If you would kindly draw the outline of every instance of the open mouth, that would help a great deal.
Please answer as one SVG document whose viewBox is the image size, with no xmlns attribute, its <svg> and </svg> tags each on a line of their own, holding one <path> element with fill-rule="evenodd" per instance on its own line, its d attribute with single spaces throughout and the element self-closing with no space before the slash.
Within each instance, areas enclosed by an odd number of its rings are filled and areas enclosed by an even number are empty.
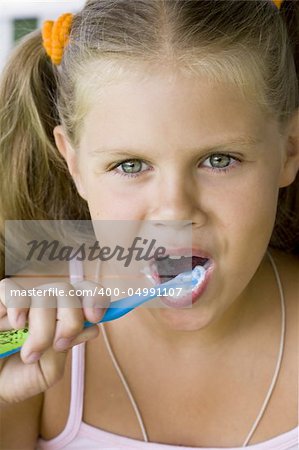
<svg viewBox="0 0 299 450">
<path fill-rule="evenodd" d="M 174 308 L 189 307 L 193 304 L 198 301 L 200 297 L 206 288 L 212 273 L 214 266 L 213 260 L 209 258 L 201 256 L 193 256 L 175 255 L 173 250 L 172 254 L 163 259 L 153 259 L 149 266 L 145 267 L 142 271 L 153 285 L 157 285 L 168 282 L 174 278 L 176 278 L 176 284 L 180 278 L 185 280 L 187 275 L 187 281 L 196 280 L 196 284 L 191 287 L 185 287 L 180 293 L 170 297 L 161 296 L 160 298 L 161 302 L 170 307 Z"/>
<path fill-rule="evenodd" d="M 208 258 L 204 258 L 196 256 L 173 256 L 173 255 L 161 260 L 156 260 L 152 263 L 151 268 L 152 275 L 157 282 L 163 283 L 168 281 L 175 277 L 179 274 L 185 272 L 191 271 L 197 266 L 204 267 L 206 271 L 210 264 L 210 260 Z"/>
</svg>

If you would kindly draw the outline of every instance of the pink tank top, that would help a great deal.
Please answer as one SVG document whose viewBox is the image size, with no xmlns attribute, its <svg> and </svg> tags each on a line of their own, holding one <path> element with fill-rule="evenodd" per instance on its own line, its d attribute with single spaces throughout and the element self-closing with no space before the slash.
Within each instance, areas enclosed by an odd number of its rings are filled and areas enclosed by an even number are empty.
<svg viewBox="0 0 299 450">
<path fill-rule="evenodd" d="M 72 348 L 71 389 L 71 399 L 69 416 L 65 428 L 59 435 L 52 439 L 47 441 L 42 439 L 38 439 L 36 450 L 58 450 L 63 449 L 67 450 L 110 449 L 169 450 L 190 450 L 198 447 L 189 447 L 161 444 L 148 442 L 144 424 L 131 391 L 119 366 L 114 355 L 106 334 L 104 325 L 100 324 L 103 334 L 106 347 L 117 373 L 123 384 L 130 400 L 140 426 L 144 441 L 130 438 L 105 431 L 82 422 L 83 412 L 84 386 L 84 365 L 85 343 L 81 344 Z M 299 450 L 299 427 L 295 427 L 294 429 L 258 444 L 247 446 L 252 450 Z M 83 279 L 82 268 L 73 266 L 71 276 L 71 281 Z M 205 448 L 199 447 L 204 450 L 222 450 L 225 448 Z M 241 447 L 226 448 L 228 450 L 241 450 L 245 445 Z"/>
</svg>

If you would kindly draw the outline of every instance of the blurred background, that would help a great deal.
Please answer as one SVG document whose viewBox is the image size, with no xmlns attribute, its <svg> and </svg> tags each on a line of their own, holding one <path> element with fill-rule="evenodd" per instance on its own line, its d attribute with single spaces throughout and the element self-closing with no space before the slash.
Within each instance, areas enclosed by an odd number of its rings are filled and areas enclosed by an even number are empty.
<svg viewBox="0 0 299 450">
<path fill-rule="evenodd" d="M 22 37 L 36 28 L 40 28 L 44 20 L 56 20 L 60 14 L 68 12 L 75 13 L 83 7 L 85 0 L 38 0 L 0 0 L 0 73 L 4 66 L 10 52 L 13 47 L 18 41 Z"/>
</svg>

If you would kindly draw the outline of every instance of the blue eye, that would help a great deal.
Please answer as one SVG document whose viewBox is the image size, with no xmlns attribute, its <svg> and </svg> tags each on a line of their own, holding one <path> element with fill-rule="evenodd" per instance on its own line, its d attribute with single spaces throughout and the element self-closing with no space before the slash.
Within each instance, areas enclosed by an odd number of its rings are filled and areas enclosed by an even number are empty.
<svg viewBox="0 0 299 450">
<path fill-rule="evenodd" d="M 141 170 L 143 166 L 143 165 L 147 165 L 142 161 L 137 159 L 133 159 L 131 160 L 127 160 L 120 163 L 112 168 L 113 171 L 114 169 L 114 175 L 115 174 L 128 177 L 131 178 L 136 177 L 145 172 L 148 170 L 142 171 Z M 123 169 L 120 171 L 115 169 L 119 168 Z"/>
<path fill-rule="evenodd" d="M 228 154 L 224 154 L 221 153 L 217 154 L 213 154 L 208 157 L 203 163 L 202 166 L 204 167 L 211 168 L 213 171 L 224 172 L 229 170 L 239 161 L 238 159 Z M 232 164 L 233 161 L 235 164 Z"/>
<path fill-rule="evenodd" d="M 141 169 L 142 165 L 141 161 L 137 160 L 133 160 L 131 161 L 127 161 L 123 163 L 120 165 L 125 172 L 126 173 L 138 173 Z"/>
<path fill-rule="evenodd" d="M 202 162 L 200 166 L 206 168 L 211 169 L 212 172 L 220 173 L 224 173 L 232 169 L 236 165 L 241 161 L 239 159 L 228 154 L 216 153 L 209 156 Z M 128 178 L 134 178 L 138 177 L 152 169 L 141 170 L 149 166 L 144 161 L 137 159 L 132 159 L 120 162 L 110 169 L 113 175 L 117 175 L 124 176 Z"/>
</svg>

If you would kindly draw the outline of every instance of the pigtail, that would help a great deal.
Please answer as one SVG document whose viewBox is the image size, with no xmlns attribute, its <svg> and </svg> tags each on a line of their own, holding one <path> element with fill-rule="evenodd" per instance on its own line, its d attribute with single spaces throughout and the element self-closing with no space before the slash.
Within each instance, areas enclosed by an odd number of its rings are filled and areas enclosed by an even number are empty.
<svg viewBox="0 0 299 450">
<path fill-rule="evenodd" d="M 280 190 L 276 221 L 271 241 L 271 246 L 294 254 L 299 254 L 299 171 L 296 178 L 291 185 Z M 296 0 L 286 0 L 282 3 L 281 12 L 287 26 L 289 38 L 294 57 L 298 83 L 299 86 L 299 2 Z M 299 105 L 297 101 L 298 120 L 299 122 Z"/>
<path fill-rule="evenodd" d="M 4 263 L 4 238 L 5 220 L 36 220 L 67 219 L 85 219 L 89 217 L 85 203 L 78 194 L 67 169 L 66 164 L 56 148 L 53 133 L 53 128 L 60 123 L 56 107 L 56 84 L 55 69 L 44 52 L 40 31 L 36 31 L 26 36 L 23 40 L 13 51 L 0 79 L 0 233 L 0 280 L 5 276 Z"/>
</svg>

